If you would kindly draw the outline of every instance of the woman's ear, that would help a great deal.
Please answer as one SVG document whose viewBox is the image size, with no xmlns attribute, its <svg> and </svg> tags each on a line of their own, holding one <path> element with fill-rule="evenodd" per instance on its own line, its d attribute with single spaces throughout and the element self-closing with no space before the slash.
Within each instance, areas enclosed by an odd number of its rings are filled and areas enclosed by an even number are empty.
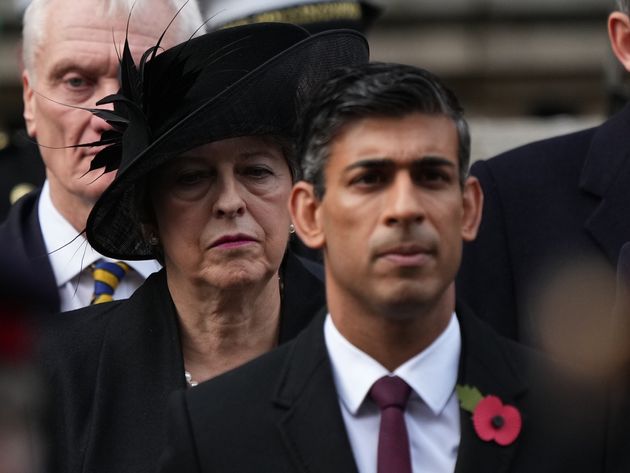
<svg viewBox="0 0 630 473">
<path fill-rule="evenodd" d="M 625 68 L 626 70 L 630 72 L 630 19 L 627 14 L 619 11 L 615 11 L 609 15 L 608 22 L 608 29 L 609 37 L 612 49 L 615 55 Z"/>
<path fill-rule="evenodd" d="M 476 177 L 471 176 L 466 179 L 464 184 L 463 195 L 463 210 L 462 233 L 462 239 L 465 241 L 471 241 L 476 238 L 482 215 L 483 199 L 483 192 L 480 183 Z"/>
<path fill-rule="evenodd" d="M 321 203 L 315 194 L 313 185 L 304 181 L 298 181 L 293 187 L 289 202 L 289 209 L 297 234 L 305 245 L 314 249 L 319 249 L 323 248 L 325 241 L 324 235 L 321 228 L 321 223 L 319 219 L 319 208 Z"/>
</svg>

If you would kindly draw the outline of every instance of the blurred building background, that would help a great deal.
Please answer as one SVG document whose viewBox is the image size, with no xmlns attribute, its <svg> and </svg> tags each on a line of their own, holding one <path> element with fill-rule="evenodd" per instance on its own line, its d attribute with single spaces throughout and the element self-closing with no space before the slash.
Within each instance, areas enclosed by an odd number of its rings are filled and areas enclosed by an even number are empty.
<svg viewBox="0 0 630 473">
<path fill-rule="evenodd" d="M 428 68 L 445 79 L 462 100 L 472 125 L 474 158 L 485 158 L 521 143 L 597 124 L 620 103 L 619 97 L 626 96 L 621 82 L 623 76 L 610 51 L 606 31 L 606 18 L 615 0 L 370 0 L 385 7 L 385 13 L 369 33 L 373 59 L 409 63 Z M 21 90 L 19 76 L 20 9 L 27 0 L 0 0 L 0 148 L 11 139 L 11 131 L 21 126 Z"/>
<path fill-rule="evenodd" d="M 606 17 L 615 5 L 612 0 L 390 0 L 383 3 L 386 7 L 385 14 L 370 33 L 373 59 L 410 63 L 428 68 L 446 80 L 462 101 L 471 123 L 474 159 L 486 158 L 522 143 L 597 124 L 623 101 L 622 71 L 614 59 L 607 38 Z"/>
</svg>

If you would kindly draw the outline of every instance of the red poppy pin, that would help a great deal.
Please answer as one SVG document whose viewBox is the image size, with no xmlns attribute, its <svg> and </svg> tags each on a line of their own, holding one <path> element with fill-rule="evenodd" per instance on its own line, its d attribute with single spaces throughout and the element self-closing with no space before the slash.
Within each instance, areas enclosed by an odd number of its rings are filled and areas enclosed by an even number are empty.
<svg viewBox="0 0 630 473">
<path fill-rule="evenodd" d="M 509 405 L 504 405 L 500 399 L 496 396 L 490 395 L 484 397 L 477 388 L 466 385 L 456 385 L 456 392 L 462 409 L 468 412 L 472 413 L 472 420 L 475 431 L 480 438 L 485 441 L 495 441 L 498 445 L 505 446 L 509 445 L 515 441 L 519 434 L 522 426 L 522 420 L 520 412 L 513 406 Z"/>
</svg>

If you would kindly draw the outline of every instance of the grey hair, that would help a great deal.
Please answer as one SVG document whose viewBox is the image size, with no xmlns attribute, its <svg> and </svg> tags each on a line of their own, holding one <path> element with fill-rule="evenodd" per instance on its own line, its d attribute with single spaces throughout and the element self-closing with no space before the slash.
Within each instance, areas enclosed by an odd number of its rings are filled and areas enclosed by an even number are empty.
<svg viewBox="0 0 630 473">
<path fill-rule="evenodd" d="M 617 6 L 619 10 L 625 13 L 630 14 L 630 0 L 616 0 Z"/>
<path fill-rule="evenodd" d="M 37 49 L 41 46 L 43 39 L 46 34 L 45 27 L 47 11 L 53 0 L 32 0 L 24 13 L 22 34 L 23 46 L 22 52 L 24 67 L 34 79 Z M 111 19 L 121 14 L 128 15 L 133 7 L 132 21 L 141 21 L 142 15 L 151 15 L 156 0 L 98 0 L 97 4 L 102 10 L 102 19 Z M 170 27 L 178 43 L 186 40 L 198 30 L 200 34 L 206 33 L 197 0 L 189 0 L 185 6 L 178 15 L 178 20 Z M 159 0 L 171 7 L 174 16 L 179 9 L 183 6 L 186 0 Z M 156 32 L 156 36 L 162 32 Z"/>
</svg>

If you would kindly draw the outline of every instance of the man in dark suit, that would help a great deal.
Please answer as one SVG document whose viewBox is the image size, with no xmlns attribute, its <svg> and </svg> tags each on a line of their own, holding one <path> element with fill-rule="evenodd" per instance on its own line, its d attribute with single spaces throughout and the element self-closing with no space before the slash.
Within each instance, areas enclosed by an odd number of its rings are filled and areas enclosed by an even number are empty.
<svg viewBox="0 0 630 473">
<path fill-rule="evenodd" d="M 89 213 L 94 203 L 113 178 L 114 172 L 103 174 L 102 170 L 89 171 L 92 158 L 98 150 L 74 145 L 97 141 L 110 126 L 83 108 L 94 107 L 97 100 L 117 91 L 119 87 L 117 47 L 127 38 L 135 58 L 155 43 L 171 20 L 177 16 L 162 41 L 162 47 L 170 47 L 189 38 L 203 23 L 197 6 L 193 1 L 178 14 L 182 0 L 136 1 L 130 17 L 130 3 L 125 0 L 88 0 L 77 2 L 70 0 L 32 0 L 24 15 L 23 44 L 24 70 L 22 75 L 25 123 L 29 136 L 38 141 L 40 153 L 46 168 L 46 179 L 42 188 L 25 196 L 13 206 L 6 220 L 0 227 L 0 252 L 8 253 L 24 273 L 30 272 L 48 301 L 47 311 L 54 312 L 76 309 L 89 304 L 93 294 L 94 283 L 90 266 L 103 257 L 90 247 L 82 234 Z M 114 293 L 116 299 L 128 297 L 148 275 L 160 268 L 156 261 L 128 263 L 131 268 Z"/>
<path fill-rule="evenodd" d="M 293 342 L 234 371 L 177 395 L 172 402 L 170 443 L 163 456 L 162 472 L 358 472 L 362 473 L 459 472 L 595 472 L 603 470 L 603 428 L 599 416 L 600 400 L 594 395 L 574 400 L 567 390 L 555 391 L 535 375 L 543 362 L 526 349 L 500 337 L 455 302 L 454 280 L 460 261 L 462 241 L 474 239 L 479 221 L 482 197 L 477 178 L 467 176 L 470 135 L 457 100 L 431 73 L 409 66 L 376 63 L 337 71 L 312 99 L 303 118 L 300 152 L 305 179 L 295 185 L 289 202 L 296 230 L 307 246 L 324 249 L 328 309 Z"/>
<path fill-rule="evenodd" d="M 565 280 L 568 274 L 575 281 L 577 272 L 592 280 L 563 291 L 567 296 L 561 307 L 580 306 L 569 299 L 581 294 L 583 301 L 596 300 L 597 313 L 604 317 L 611 313 L 614 283 L 614 268 L 622 244 L 630 238 L 630 220 L 627 216 L 630 205 L 630 160 L 626 158 L 630 148 L 630 104 L 623 110 L 598 127 L 520 147 L 489 160 L 476 162 L 470 172 L 480 180 L 484 195 L 483 217 L 477 240 L 465 245 L 462 266 L 457 281 L 458 295 L 499 332 L 520 342 L 536 346 L 544 345 L 539 324 L 547 322 L 535 316 L 546 298 L 544 293 L 550 282 Z M 618 10 L 610 14 L 608 21 L 609 36 L 613 51 L 625 68 L 630 71 L 630 1 L 618 0 Z M 568 331 L 580 324 L 575 317 L 568 315 L 562 324 Z M 601 277 L 592 282 L 593 267 Z M 604 318 L 598 326 L 607 326 Z"/>
</svg>

